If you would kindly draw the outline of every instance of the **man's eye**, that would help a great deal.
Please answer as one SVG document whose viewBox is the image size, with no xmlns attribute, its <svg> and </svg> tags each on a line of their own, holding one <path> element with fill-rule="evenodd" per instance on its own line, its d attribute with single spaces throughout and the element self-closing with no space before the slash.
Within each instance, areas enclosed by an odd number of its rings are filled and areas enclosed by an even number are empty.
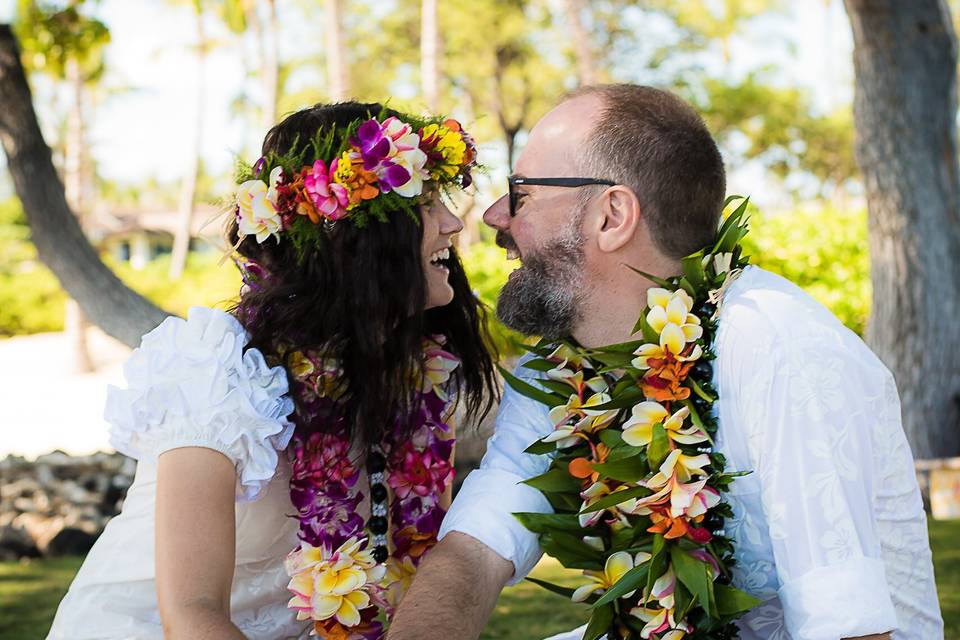
<svg viewBox="0 0 960 640">
<path fill-rule="evenodd" d="M 514 206 L 516 212 L 521 208 L 522 208 L 523 202 L 527 196 L 527 194 L 519 193 L 515 197 L 515 201 Z"/>
</svg>

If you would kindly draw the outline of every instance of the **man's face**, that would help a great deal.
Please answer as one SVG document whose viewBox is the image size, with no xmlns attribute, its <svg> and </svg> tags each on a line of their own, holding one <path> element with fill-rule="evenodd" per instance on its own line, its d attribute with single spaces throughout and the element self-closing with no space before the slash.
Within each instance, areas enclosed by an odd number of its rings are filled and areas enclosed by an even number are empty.
<svg viewBox="0 0 960 640">
<path fill-rule="evenodd" d="M 510 216 L 507 195 L 494 203 L 484 214 L 484 221 L 496 230 L 496 244 L 506 249 L 508 259 L 519 259 L 521 265 L 511 273 L 498 298 L 497 315 L 505 325 L 524 334 L 555 338 L 570 335 L 578 319 L 583 287 L 585 259 L 582 229 L 584 189 L 547 186 L 517 186 L 515 217 Z M 516 175 L 531 178 L 580 177 L 582 170 L 577 161 L 583 154 L 584 144 L 600 106 L 599 99 L 594 96 L 582 96 L 561 104 L 542 119 L 532 130 L 528 142 L 516 164 Z"/>
</svg>

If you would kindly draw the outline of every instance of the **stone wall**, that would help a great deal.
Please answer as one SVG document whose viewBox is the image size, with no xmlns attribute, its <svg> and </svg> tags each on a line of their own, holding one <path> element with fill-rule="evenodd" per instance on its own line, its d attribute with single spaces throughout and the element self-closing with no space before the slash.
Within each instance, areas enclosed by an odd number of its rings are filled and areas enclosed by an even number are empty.
<svg viewBox="0 0 960 640">
<path fill-rule="evenodd" d="M 31 461 L 12 455 L 0 461 L 0 561 L 29 557 L 86 554 L 110 518 L 120 511 L 127 488 L 132 484 L 136 462 L 120 454 L 97 453 L 89 456 L 70 456 L 60 451 L 55 451 Z"/>
</svg>

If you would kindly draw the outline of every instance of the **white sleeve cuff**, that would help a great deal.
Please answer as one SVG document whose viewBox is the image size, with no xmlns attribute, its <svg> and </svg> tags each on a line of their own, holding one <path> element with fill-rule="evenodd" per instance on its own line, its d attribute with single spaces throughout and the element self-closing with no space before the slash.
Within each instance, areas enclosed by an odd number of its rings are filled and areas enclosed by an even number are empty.
<svg viewBox="0 0 960 640">
<path fill-rule="evenodd" d="M 835 640 L 839 638 L 856 637 L 889 632 L 897 629 L 897 619 L 888 591 L 883 562 L 877 559 L 860 556 L 851 558 L 837 564 L 816 568 L 782 586 L 779 591 L 787 630 L 795 640 Z"/>
<path fill-rule="evenodd" d="M 442 539 L 449 532 L 456 531 L 469 535 L 485 545 L 514 565 L 514 573 L 508 584 L 515 584 L 522 580 L 533 568 L 542 554 L 537 536 L 525 528 L 512 514 L 516 512 L 552 513 L 552 508 L 544 496 L 536 489 L 519 483 L 524 479 L 503 470 L 491 468 L 480 468 L 470 473 L 466 478 L 443 521 L 438 537 Z"/>
</svg>

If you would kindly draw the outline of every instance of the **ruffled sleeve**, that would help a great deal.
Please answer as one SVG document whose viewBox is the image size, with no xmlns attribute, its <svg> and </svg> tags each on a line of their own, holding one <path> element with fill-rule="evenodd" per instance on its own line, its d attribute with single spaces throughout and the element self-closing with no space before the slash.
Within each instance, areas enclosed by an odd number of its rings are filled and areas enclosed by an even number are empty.
<svg viewBox="0 0 960 640">
<path fill-rule="evenodd" d="M 138 460 L 153 460 L 164 451 L 193 445 L 222 452 L 234 463 L 238 475 L 237 500 L 254 501 L 275 473 L 279 459 L 278 452 L 286 449 L 293 432 L 293 424 L 286 418 L 293 410 L 293 401 L 287 397 L 288 383 L 283 367 L 269 367 L 261 353 L 253 348 L 244 351 L 247 335 L 241 324 L 232 316 L 222 311 L 200 307 L 192 307 L 186 320 L 172 316 L 144 336 L 124 367 L 127 389 L 109 387 L 104 416 L 110 426 L 110 443 L 119 451 Z"/>
</svg>

